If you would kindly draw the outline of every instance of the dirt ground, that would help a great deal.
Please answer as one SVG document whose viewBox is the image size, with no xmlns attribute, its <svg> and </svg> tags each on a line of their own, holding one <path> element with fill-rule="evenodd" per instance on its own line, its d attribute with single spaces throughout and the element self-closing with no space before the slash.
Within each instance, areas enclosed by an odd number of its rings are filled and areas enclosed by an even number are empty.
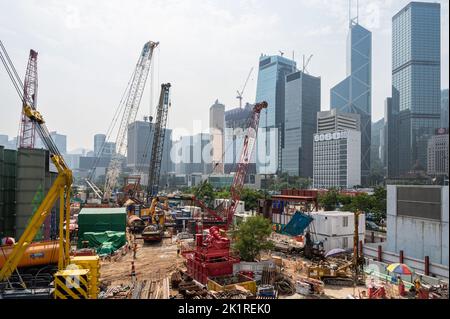
<svg viewBox="0 0 450 319">
<path fill-rule="evenodd" d="M 165 238 L 161 243 L 145 244 L 142 239 L 136 239 L 137 246 L 136 257 L 134 262 L 137 280 L 148 280 L 166 277 L 178 267 L 183 266 L 183 256 L 177 256 L 177 245 L 169 238 Z M 100 281 L 108 286 L 115 286 L 130 283 L 131 279 L 131 263 L 133 259 L 133 251 L 129 250 L 124 256 L 120 256 L 117 261 L 111 261 L 105 260 L 101 261 Z"/>
</svg>

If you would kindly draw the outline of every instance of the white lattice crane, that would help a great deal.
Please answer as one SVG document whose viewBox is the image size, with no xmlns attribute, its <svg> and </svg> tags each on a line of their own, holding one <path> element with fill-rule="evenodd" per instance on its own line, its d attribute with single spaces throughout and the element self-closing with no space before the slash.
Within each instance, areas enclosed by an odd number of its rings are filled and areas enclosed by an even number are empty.
<svg viewBox="0 0 450 319">
<path fill-rule="evenodd" d="M 154 50 L 159 43 L 150 41 L 144 45 L 139 58 L 130 84 L 128 88 L 124 102 L 124 109 L 117 135 L 116 142 L 116 151 L 111 160 L 107 170 L 103 196 L 103 201 L 109 201 L 113 190 L 117 183 L 118 178 L 120 174 L 124 157 L 126 155 L 127 141 L 126 141 L 128 125 L 134 121 L 135 121 L 137 113 L 145 86 L 149 71 Z"/>
</svg>

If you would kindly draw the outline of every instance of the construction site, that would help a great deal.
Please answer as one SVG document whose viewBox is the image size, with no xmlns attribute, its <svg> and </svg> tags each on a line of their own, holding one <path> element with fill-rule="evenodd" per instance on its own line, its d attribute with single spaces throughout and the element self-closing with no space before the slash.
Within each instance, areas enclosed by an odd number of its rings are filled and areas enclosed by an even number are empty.
<svg viewBox="0 0 450 319">
<path fill-rule="evenodd" d="M 139 173 L 125 175 L 122 170 L 127 144 L 127 127 L 135 120 L 150 69 L 154 50 L 160 43 L 149 41 L 144 44 L 118 110 L 116 150 L 106 171 L 105 185 L 97 185 L 94 180 L 95 168 L 85 180 L 85 187 L 74 188 L 73 174 L 51 136 L 44 115 L 37 109 L 37 52 L 31 49 L 24 80 L 19 76 L 13 63 L 27 63 L 13 59 L 0 41 L 0 58 L 13 86 L 17 93 L 17 114 L 22 113 L 20 125 L 20 148 L 16 151 L 0 149 L 0 175 L 2 231 L 4 235 L 0 250 L 0 299 L 40 298 L 45 299 L 448 299 L 448 281 L 413 273 L 400 259 L 398 263 L 375 269 L 369 259 L 365 258 L 363 248 L 366 238 L 364 212 L 358 211 L 341 214 L 325 211 L 318 203 L 318 193 L 310 190 L 289 190 L 259 201 L 259 211 L 237 213 L 252 153 L 255 147 L 261 111 L 273 107 L 265 101 L 258 101 L 252 106 L 239 157 L 229 190 L 231 196 L 216 205 L 193 194 L 180 192 L 166 193 L 160 190 L 160 174 L 172 85 L 168 83 L 160 84 L 160 93 L 152 130 L 152 141 L 148 146 L 150 162 L 147 181 L 143 182 Z M 269 243 L 267 248 L 252 252 L 252 260 L 241 254 L 235 242 L 243 239 L 238 230 L 246 221 L 261 217 L 270 224 L 271 233 L 263 239 Z M 331 241 L 320 240 L 321 217 L 349 227 L 346 249 L 333 248 Z M 45 145 L 45 149 L 34 149 L 38 137 Z M 8 213 L 14 209 L 14 220 Z M 14 205 L 8 198 L 15 196 Z"/>
</svg>

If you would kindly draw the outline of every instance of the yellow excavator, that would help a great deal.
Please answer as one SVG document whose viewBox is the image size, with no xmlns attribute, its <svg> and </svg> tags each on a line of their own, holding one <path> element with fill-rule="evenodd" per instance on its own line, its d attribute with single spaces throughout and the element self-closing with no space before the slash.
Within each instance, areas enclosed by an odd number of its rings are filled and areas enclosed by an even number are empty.
<svg viewBox="0 0 450 319">
<path fill-rule="evenodd" d="M 165 198 L 164 204 L 161 211 L 157 212 L 156 208 L 160 202 L 160 201 L 164 199 L 156 196 L 152 200 L 150 207 L 146 209 L 142 209 L 141 214 L 142 217 L 147 216 L 149 219 L 149 224 L 144 229 L 142 233 L 142 237 L 144 241 L 148 243 L 153 242 L 160 242 L 163 237 L 165 222 L 165 214 L 164 210 L 169 207 L 168 206 L 167 198 Z"/>
<path fill-rule="evenodd" d="M 27 249 L 31 244 L 43 223 L 50 213 L 55 204 L 59 199 L 59 237 L 58 260 L 58 270 L 54 275 L 54 281 L 53 298 L 58 299 L 80 299 L 97 298 L 98 292 L 98 280 L 99 260 L 98 256 L 70 257 L 70 239 L 69 235 L 70 215 L 70 202 L 73 179 L 72 172 L 67 165 L 51 137 L 45 123 L 43 116 L 37 111 L 29 97 L 24 94 L 24 86 L 17 74 L 14 66 L 2 42 L 0 40 L 0 57 L 22 102 L 23 113 L 33 122 L 41 139 L 48 149 L 51 159 L 57 170 L 58 174 L 56 179 L 32 217 L 27 227 L 9 255 L 0 271 L 0 281 L 3 291 L 13 287 L 9 280 L 12 274 L 17 271 L 17 267 Z M 23 282 L 22 287 L 26 288 Z"/>
</svg>

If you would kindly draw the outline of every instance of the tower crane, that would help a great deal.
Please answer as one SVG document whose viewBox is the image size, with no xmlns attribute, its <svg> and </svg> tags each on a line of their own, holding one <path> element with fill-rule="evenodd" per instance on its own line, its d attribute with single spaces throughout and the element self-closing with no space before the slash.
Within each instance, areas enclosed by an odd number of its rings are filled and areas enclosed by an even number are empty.
<svg viewBox="0 0 450 319">
<path fill-rule="evenodd" d="M 161 92 L 158 105 L 156 118 L 153 131 L 153 140 L 151 152 L 151 159 L 149 169 L 147 192 L 148 196 L 147 200 L 149 205 L 152 197 L 157 196 L 160 177 L 161 164 L 163 153 L 164 144 L 168 110 L 170 104 L 169 97 L 171 84 L 161 84 Z"/>
<path fill-rule="evenodd" d="M 242 108 L 242 104 L 243 94 L 249 79 L 251 74 L 253 70 L 253 66 L 250 70 L 245 82 L 241 91 L 237 91 L 237 97 L 236 97 L 239 101 L 239 107 Z"/>
<path fill-rule="evenodd" d="M 66 268 L 71 263 L 70 256 L 70 239 L 69 235 L 70 213 L 70 199 L 73 180 L 72 172 L 67 165 L 47 129 L 43 116 L 36 110 L 35 103 L 35 99 L 30 99 L 31 95 L 27 94 L 23 94 L 26 90 L 18 75 L 16 70 L 2 42 L 0 40 L 0 58 L 22 102 L 23 107 L 22 111 L 34 125 L 42 141 L 49 151 L 50 157 L 57 170 L 58 174 L 47 194 L 32 216 L 28 225 L 6 260 L 0 271 L 0 282 L 8 280 L 17 267 L 25 252 L 32 242 L 44 221 L 49 215 L 53 207 L 59 199 L 59 232 L 58 271 L 55 275 L 55 298 L 87 298 L 87 286 L 96 284 L 96 279 L 92 277 L 88 280 L 89 269 L 78 268 L 77 270 L 72 270 Z M 66 285 L 68 276 L 73 280 L 77 280 L 85 283 L 84 289 L 79 286 L 68 293 L 69 288 Z"/>
<path fill-rule="evenodd" d="M 303 59 L 302 72 L 308 74 L 309 74 L 307 70 L 307 67 L 310 61 L 313 56 L 312 54 L 307 58 L 309 59 L 305 59 L 305 55 L 303 55 Z"/>
<path fill-rule="evenodd" d="M 38 53 L 31 49 L 29 54 L 29 58 L 26 71 L 23 94 L 28 102 L 29 100 L 31 104 L 35 109 L 37 106 L 38 76 L 37 71 L 37 57 Z M 19 143 L 19 147 L 24 148 L 35 148 L 35 138 L 36 132 L 35 125 L 27 116 L 22 110 L 20 126 Z"/>
<path fill-rule="evenodd" d="M 126 98 L 124 104 L 122 117 L 118 131 L 116 141 L 116 151 L 111 160 L 107 170 L 103 196 L 103 201 L 109 201 L 114 187 L 116 186 L 121 169 L 127 146 L 126 137 L 128 125 L 134 121 L 138 110 L 150 68 L 154 49 L 160 43 L 149 41 L 144 46 L 140 55 L 130 84 L 127 89 Z"/>
</svg>

